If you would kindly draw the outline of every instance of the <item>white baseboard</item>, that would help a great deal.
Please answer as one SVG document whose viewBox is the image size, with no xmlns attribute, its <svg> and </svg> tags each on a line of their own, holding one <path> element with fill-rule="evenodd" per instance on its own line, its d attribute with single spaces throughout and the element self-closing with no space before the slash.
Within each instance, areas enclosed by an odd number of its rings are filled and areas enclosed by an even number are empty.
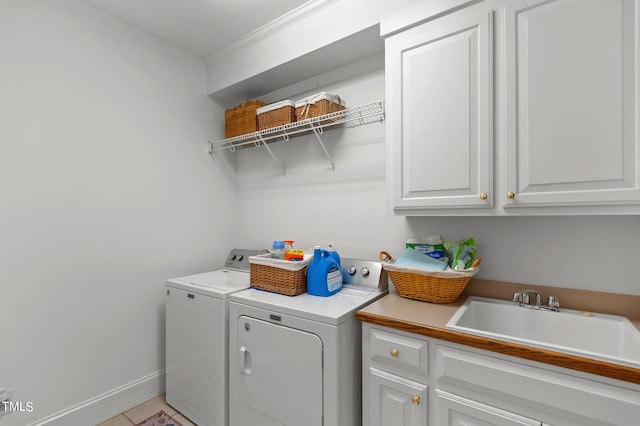
<svg viewBox="0 0 640 426">
<path fill-rule="evenodd" d="M 74 406 L 31 424 L 31 426 L 80 426 L 95 425 L 165 392 L 165 370 L 153 373 Z"/>
</svg>

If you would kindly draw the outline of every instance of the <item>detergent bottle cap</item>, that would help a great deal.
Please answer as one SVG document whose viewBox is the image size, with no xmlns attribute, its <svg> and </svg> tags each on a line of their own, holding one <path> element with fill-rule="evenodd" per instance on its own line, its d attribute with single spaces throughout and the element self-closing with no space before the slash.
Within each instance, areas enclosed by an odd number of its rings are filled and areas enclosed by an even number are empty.
<svg viewBox="0 0 640 426">
<path fill-rule="evenodd" d="M 329 256 L 333 258 L 338 264 L 339 265 L 341 265 L 341 259 L 339 255 L 335 249 L 332 243 L 331 242 L 328 246 L 327 253 L 328 251 Z"/>
</svg>

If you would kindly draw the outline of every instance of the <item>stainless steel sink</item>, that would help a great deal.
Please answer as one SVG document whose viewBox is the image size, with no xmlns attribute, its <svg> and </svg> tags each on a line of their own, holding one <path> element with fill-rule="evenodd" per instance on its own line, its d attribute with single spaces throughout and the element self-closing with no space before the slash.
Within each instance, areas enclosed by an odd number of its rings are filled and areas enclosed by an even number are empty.
<svg viewBox="0 0 640 426">
<path fill-rule="evenodd" d="M 523 308 L 510 301 L 476 297 L 470 297 L 457 311 L 447 324 L 447 328 L 457 331 L 551 350 L 640 368 L 640 331 L 625 317 L 563 309 L 557 312 Z"/>
</svg>

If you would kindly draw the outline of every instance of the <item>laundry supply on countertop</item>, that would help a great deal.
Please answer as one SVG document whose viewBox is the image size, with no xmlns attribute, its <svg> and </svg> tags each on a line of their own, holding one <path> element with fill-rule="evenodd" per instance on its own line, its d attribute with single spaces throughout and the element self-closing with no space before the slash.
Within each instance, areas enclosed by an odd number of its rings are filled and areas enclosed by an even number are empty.
<svg viewBox="0 0 640 426">
<path fill-rule="evenodd" d="M 291 261 L 301 261 L 305 259 L 305 254 L 304 250 L 293 248 L 294 242 L 293 240 L 274 240 L 272 246 L 269 252 L 271 258 L 276 259 Z"/>
<path fill-rule="evenodd" d="M 283 241 L 279 241 L 275 240 L 277 241 L 273 241 L 272 248 L 270 252 L 271 257 L 275 259 L 284 259 L 285 249 L 285 245 Z"/>
<path fill-rule="evenodd" d="M 462 270 L 470 268 L 476 256 L 476 244 L 474 238 L 469 238 L 455 243 L 448 241 L 444 241 L 444 247 L 448 254 L 450 267 L 455 270 Z"/>
<path fill-rule="evenodd" d="M 341 266 L 341 260 L 339 255 L 335 249 L 333 245 L 334 244 L 329 244 L 327 250 L 327 251 L 331 257 L 333 257 L 336 262 Z"/>
<path fill-rule="evenodd" d="M 395 265 L 413 267 L 431 270 L 437 270 L 444 271 L 448 266 L 447 262 L 427 256 L 413 248 L 407 248 L 403 254 L 399 258 L 395 260 Z"/>
<path fill-rule="evenodd" d="M 432 258 L 437 259 L 445 260 L 446 254 L 442 238 L 438 233 L 424 238 L 413 238 L 406 241 L 405 248 L 411 248 Z"/>
<path fill-rule="evenodd" d="M 434 234 L 427 237 L 415 238 L 408 239 L 405 245 L 406 249 L 413 248 L 416 252 L 421 253 L 427 257 L 439 260 L 444 262 L 448 265 L 450 269 L 459 271 L 471 268 L 473 262 L 476 258 L 476 241 L 472 238 L 467 238 L 456 242 L 445 240 L 438 234 Z M 416 258 L 418 261 L 423 259 Z"/>
<path fill-rule="evenodd" d="M 313 258 L 310 263 L 307 272 L 307 292 L 311 295 L 327 297 L 336 293 L 342 289 L 342 271 L 341 267 L 336 261 L 334 257 L 326 250 L 322 250 L 319 246 L 315 246 L 314 251 Z"/>
<path fill-rule="evenodd" d="M 284 260 L 293 261 L 302 261 L 304 258 L 305 253 L 304 250 L 292 249 L 286 249 L 285 251 Z"/>
</svg>

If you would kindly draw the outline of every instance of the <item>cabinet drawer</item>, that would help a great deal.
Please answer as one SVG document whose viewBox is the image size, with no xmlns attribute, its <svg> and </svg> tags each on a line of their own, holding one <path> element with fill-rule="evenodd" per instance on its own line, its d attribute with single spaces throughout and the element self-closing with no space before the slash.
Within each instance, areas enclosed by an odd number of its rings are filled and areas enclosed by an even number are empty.
<svg viewBox="0 0 640 426">
<path fill-rule="evenodd" d="M 482 426 L 486 425 L 503 426 L 540 426 L 542 422 L 531 419 L 494 407 L 487 405 L 443 391 L 436 390 L 436 416 L 438 425 L 463 426 Z"/>
<path fill-rule="evenodd" d="M 640 396 L 639 392 L 578 377 L 503 359 L 437 345 L 435 374 L 440 388 L 449 388 L 450 384 L 457 388 L 463 388 L 493 398 L 513 401 L 523 406 L 538 410 L 543 405 L 546 412 L 565 418 L 571 418 L 578 424 L 594 424 L 596 420 L 605 424 L 614 424 L 619 425 L 636 424 L 640 411 Z"/>
<path fill-rule="evenodd" d="M 386 332 L 381 330 L 372 329 L 370 335 L 371 357 L 373 361 L 381 362 L 426 375 L 428 374 L 428 344 L 426 341 L 398 334 Z"/>
</svg>

